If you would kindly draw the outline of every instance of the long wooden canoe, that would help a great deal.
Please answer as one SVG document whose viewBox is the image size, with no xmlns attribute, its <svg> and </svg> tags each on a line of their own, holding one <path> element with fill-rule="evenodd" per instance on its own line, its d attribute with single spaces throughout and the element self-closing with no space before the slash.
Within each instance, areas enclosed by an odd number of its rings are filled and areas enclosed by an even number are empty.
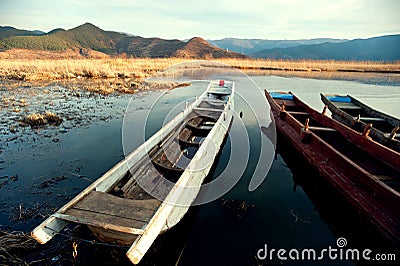
<svg viewBox="0 0 400 266">
<path fill-rule="evenodd" d="M 321 99 L 332 113 L 332 117 L 359 132 L 370 130 L 369 135 L 375 140 L 390 148 L 400 152 L 400 130 L 399 132 L 400 123 L 399 119 L 376 110 L 361 102 L 349 95 L 344 96 L 338 95 L 327 95 L 321 94 Z"/>
<path fill-rule="evenodd" d="M 39 242 L 44 244 L 71 222 L 87 225 L 96 236 L 102 241 L 131 246 L 127 253 L 128 258 L 135 264 L 139 263 L 141 259 L 159 234 L 176 225 L 183 217 L 196 197 L 204 180 L 208 174 L 225 138 L 233 118 L 235 83 L 228 81 L 211 81 L 203 94 L 138 148 L 93 183 L 32 231 L 32 236 Z"/>
<path fill-rule="evenodd" d="M 265 95 L 269 102 L 274 116 L 277 129 L 304 157 L 318 172 L 324 178 L 336 189 L 369 221 L 375 226 L 382 235 L 396 245 L 400 245 L 400 154 L 368 138 L 346 126 L 314 110 L 302 102 L 294 95 L 290 93 L 269 93 L 265 90 Z"/>
</svg>

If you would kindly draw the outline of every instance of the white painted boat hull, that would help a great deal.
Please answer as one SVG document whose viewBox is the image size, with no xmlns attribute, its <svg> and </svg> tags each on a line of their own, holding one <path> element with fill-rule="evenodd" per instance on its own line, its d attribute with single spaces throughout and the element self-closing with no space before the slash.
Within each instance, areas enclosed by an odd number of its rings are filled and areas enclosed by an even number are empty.
<svg viewBox="0 0 400 266">
<path fill-rule="evenodd" d="M 234 83 L 228 83 L 231 87 L 226 87 L 229 91 L 229 97 L 225 94 L 219 94 L 226 90 L 223 86 L 219 86 L 211 82 L 205 92 L 190 105 L 133 152 L 98 179 L 69 202 L 32 231 L 32 237 L 40 243 L 44 244 L 71 222 L 86 224 L 102 240 L 124 245 L 133 244 L 127 253 L 128 258 L 135 264 L 139 262 L 159 234 L 174 226 L 182 219 L 197 196 L 205 179 L 211 170 L 214 161 L 220 150 L 233 118 L 234 104 Z M 193 110 L 206 110 L 198 107 L 203 101 L 214 95 L 224 95 L 228 97 L 221 114 L 191 160 L 189 164 L 169 193 L 146 225 L 142 228 L 134 228 L 104 223 L 98 221 L 90 222 L 68 215 L 68 211 L 94 191 L 107 193 L 120 182 L 132 166 L 140 162 L 155 145 L 162 141 L 163 137 L 176 128 Z"/>
</svg>

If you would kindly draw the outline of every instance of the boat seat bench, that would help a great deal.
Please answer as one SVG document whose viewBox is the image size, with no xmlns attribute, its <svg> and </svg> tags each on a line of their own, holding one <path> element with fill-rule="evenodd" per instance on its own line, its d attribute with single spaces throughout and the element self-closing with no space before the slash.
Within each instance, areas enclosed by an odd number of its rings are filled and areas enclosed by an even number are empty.
<svg viewBox="0 0 400 266">
<path fill-rule="evenodd" d="M 161 203 L 161 201 L 155 199 L 139 200 L 133 200 L 125 198 L 121 198 L 107 193 L 96 191 L 91 191 L 88 196 L 83 199 L 58 217 L 75 222 L 98 226 L 100 222 L 105 227 L 110 225 L 141 229 L 145 226 L 154 214 Z"/>
<path fill-rule="evenodd" d="M 354 110 L 362 110 L 362 108 L 352 103 L 339 103 L 335 102 L 334 105 L 339 108 L 341 109 Z"/>
<path fill-rule="evenodd" d="M 223 111 L 222 109 L 210 108 L 197 107 L 193 109 L 196 111 L 204 111 L 213 112 L 217 112 L 219 114 Z"/>
<path fill-rule="evenodd" d="M 307 112 L 293 111 L 286 111 L 290 114 L 295 115 L 309 115 L 309 113 Z"/>
<path fill-rule="evenodd" d="M 376 117 L 360 117 L 360 120 L 368 122 L 385 122 L 386 120 L 382 118 Z M 355 120 L 358 120 L 358 117 L 354 117 Z"/>
<path fill-rule="evenodd" d="M 400 181 L 400 177 L 396 177 L 389 175 L 375 175 L 376 178 L 384 182 L 392 182 L 399 183 Z"/>
<path fill-rule="evenodd" d="M 332 128 L 322 127 L 315 127 L 311 126 L 310 125 L 309 130 L 316 131 L 325 131 L 336 132 L 336 130 Z"/>
</svg>

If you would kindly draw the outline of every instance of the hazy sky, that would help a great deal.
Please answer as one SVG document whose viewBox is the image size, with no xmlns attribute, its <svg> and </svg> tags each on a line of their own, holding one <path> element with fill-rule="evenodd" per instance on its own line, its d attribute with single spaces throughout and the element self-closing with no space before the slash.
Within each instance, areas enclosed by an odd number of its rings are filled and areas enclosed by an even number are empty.
<svg viewBox="0 0 400 266">
<path fill-rule="evenodd" d="M 71 0 L 67 1 L 47 0 L 0 0 L 0 26 L 10 25 L 18 28 L 47 31 L 58 27 L 69 29 L 87 22 L 91 22 L 103 29 L 129 33 L 145 37 L 158 37 L 170 39 L 186 39 L 194 36 L 198 36 L 208 39 L 217 39 L 227 37 L 273 39 L 304 39 L 322 37 L 342 38 L 353 39 L 400 33 L 400 0 L 311 0 L 307 1 L 283 0 L 268 1 L 264 0 L 155 0 L 95 0 Z"/>
</svg>

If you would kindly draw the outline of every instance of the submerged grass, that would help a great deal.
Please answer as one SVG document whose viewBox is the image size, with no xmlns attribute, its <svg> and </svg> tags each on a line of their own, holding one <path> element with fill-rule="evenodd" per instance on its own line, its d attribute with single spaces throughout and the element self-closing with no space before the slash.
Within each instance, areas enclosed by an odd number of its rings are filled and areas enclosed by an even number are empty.
<svg viewBox="0 0 400 266">
<path fill-rule="evenodd" d="M 20 232 L 8 232 L 0 229 L 0 265 L 29 265 L 28 263 L 19 257 L 21 253 L 28 252 L 36 248 L 37 244 L 35 240 L 27 234 Z"/>
</svg>

